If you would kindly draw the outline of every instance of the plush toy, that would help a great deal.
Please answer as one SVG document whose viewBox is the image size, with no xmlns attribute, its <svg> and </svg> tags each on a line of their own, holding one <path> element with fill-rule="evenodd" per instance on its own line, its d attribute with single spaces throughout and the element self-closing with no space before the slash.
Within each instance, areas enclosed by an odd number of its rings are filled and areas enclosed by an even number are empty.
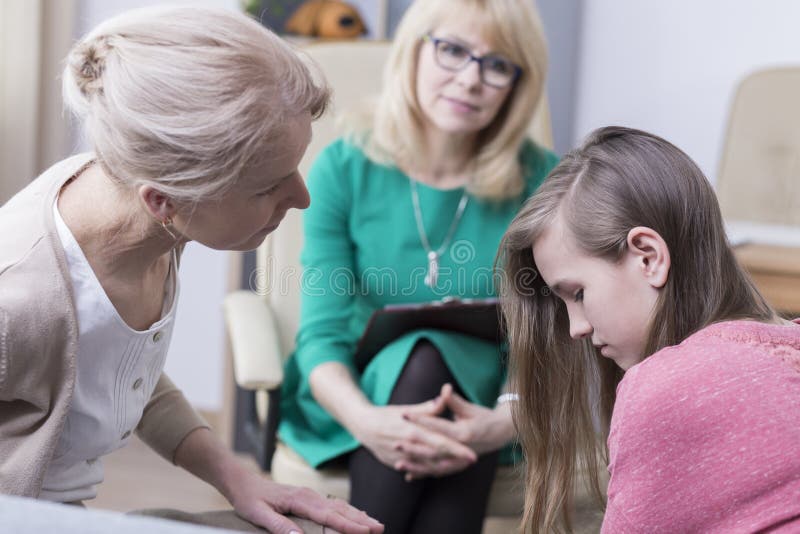
<svg viewBox="0 0 800 534">
<path fill-rule="evenodd" d="M 367 32 L 366 27 L 357 9 L 343 1 L 335 0 L 308 0 L 299 7 L 286 23 L 285 31 L 302 35 L 325 38 L 342 39 L 354 38 Z"/>
</svg>

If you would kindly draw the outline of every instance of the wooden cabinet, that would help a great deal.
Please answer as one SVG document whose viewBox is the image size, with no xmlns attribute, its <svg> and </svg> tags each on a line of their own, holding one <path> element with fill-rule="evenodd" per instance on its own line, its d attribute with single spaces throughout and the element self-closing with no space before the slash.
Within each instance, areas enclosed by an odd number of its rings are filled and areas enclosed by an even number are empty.
<svg viewBox="0 0 800 534">
<path fill-rule="evenodd" d="M 751 275 L 759 289 L 771 305 L 790 318 L 800 317 L 800 248 L 753 244 L 745 244 L 735 248 L 735 253 L 740 263 Z"/>
</svg>

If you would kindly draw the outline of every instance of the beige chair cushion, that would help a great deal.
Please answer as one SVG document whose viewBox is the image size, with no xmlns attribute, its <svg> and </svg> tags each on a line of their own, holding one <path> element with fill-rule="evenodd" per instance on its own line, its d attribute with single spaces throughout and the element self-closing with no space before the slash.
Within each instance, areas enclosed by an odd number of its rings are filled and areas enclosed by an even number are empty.
<svg viewBox="0 0 800 534">
<path fill-rule="evenodd" d="M 349 501 L 349 479 L 347 470 L 342 468 L 314 469 L 300 456 L 294 451 L 279 440 L 272 462 L 271 473 L 273 480 L 287 484 L 308 487 L 323 495 L 331 495 Z"/>
</svg>

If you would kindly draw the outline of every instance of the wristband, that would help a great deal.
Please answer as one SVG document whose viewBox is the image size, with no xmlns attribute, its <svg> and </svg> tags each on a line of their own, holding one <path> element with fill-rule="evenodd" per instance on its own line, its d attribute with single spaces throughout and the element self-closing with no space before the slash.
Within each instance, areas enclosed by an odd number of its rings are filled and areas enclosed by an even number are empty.
<svg viewBox="0 0 800 534">
<path fill-rule="evenodd" d="M 516 393 L 504 393 L 499 396 L 496 401 L 497 405 L 513 401 L 515 402 L 519 400 L 519 395 Z"/>
</svg>

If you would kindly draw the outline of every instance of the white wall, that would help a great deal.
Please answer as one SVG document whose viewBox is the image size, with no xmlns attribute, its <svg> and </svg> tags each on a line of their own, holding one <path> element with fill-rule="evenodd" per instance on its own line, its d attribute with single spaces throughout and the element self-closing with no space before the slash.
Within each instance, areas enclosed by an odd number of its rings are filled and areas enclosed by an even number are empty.
<svg viewBox="0 0 800 534">
<path fill-rule="evenodd" d="M 727 111 L 737 82 L 748 73 L 760 67 L 790 64 L 800 65 L 800 3 L 796 0 L 671 0 L 664 2 L 633 0 L 590 0 L 585 2 L 575 115 L 574 143 L 596 127 L 613 124 L 642 128 L 663 136 L 675 143 L 693 157 L 713 182 L 715 176 L 726 123 Z"/>
<path fill-rule="evenodd" d="M 215 251 L 190 242 L 184 253 L 180 270 L 180 293 L 176 323 L 165 369 L 174 382 L 182 389 L 191 403 L 199 409 L 217 411 L 223 408 L 224 382 L 225 335 L 221 306 L 222 299 L 226 291 L 228 260 L 228 253 Z M 78 30 L 81 35 L 100 22 L 125 10 L 164 3 L 156 0 L 80 0 L 78 8 Z M 182 4 L 214 6 L 239 10 L 239 0 L 171 0 L 170 4 Z"/>
<path fill-rule="evenodd" d="M 166 2 L 158 0 L 78 0 L 77 16 L 78 20 L 78 34 L 82 35 L 104 20 L 124 11 L 135 8 L 167 4 L 172 5 L 184 5 L 217 7 L 240 10 L 240 0 L 170 0 Z"/>
<path fill-rule="evenodd" d="M 367 33 L 365 37 L 370 38 L 376 38 L 382 25 L 386 25 L 386 20 L 380 21 L 381 14 L 381 2 L 377 0 L 348 0 L 350 4 L 357 8 L 367 27 Z"/>
<path fill-rule="evenodd" d="M 548 48 L 549 61 L 546 82 L 547 97 L 549 102 L 555 152 L 562 155 L 573 146 L 572 140 L 575 117 L 575 105 L 577 90 L 576 77 L 580 51 L 580 35 L 586 0 L 536 0 L 535 3 L 538 7 L 543 22 Z"/>
</svg>

